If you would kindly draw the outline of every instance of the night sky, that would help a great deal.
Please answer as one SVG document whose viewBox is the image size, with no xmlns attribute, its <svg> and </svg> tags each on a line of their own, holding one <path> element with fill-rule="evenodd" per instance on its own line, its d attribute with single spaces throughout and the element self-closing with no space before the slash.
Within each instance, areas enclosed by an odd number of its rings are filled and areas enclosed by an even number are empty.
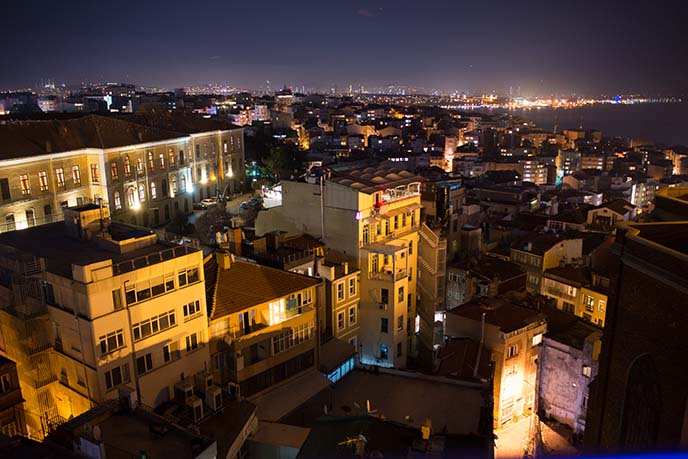
<svg viewBox="0 0 688 459">
<path fill-rule="evenodd" d="M 503 1 L 473 0 L 288 1 L 180 0 L 2 0 L 2 58 L 0 89 L 34 86 L 42 79 L 52 78 L 57 82 L 116 81 L 171 87 L 219 82 L 258 90 L 269 79 L 273 90 L 285 84 L 319 88 L 397 84 L 429 88 L 477 92 L 493 90 L 506 94 L 510 85 L 528 95 L 574 92 L 591 95 L 635 92 L 679 95 L 688 94 L 688 1 L 597 0 Z"/>
</svg>

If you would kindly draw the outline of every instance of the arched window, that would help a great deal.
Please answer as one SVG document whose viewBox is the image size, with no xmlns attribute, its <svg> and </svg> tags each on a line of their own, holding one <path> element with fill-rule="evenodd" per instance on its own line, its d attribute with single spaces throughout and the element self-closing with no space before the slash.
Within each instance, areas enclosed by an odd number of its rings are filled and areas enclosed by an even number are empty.
<svg viewBox="0 0 688 459">
<path fill-rule="evenodd" d="M 143 172 L 143 161 L 141 157 L 137 158 L 137 172 L 140 174 L 144 173 Z"/>
<path fill-rule="evenodd" d="M 13 214 L 7 214 L 5 218 L 5 230 L 8 231 L 12 231 L 16 229 L 15 218 Z"/>
<path fill-rule="evenodd" d="M 172 193 L 176 193 L 178 189 L 177 186 L 177 178 L 174 174 L 171 178 L 171 187 Z"/>
<path fill-rule="evenodd" d="M 127 200 L 128 207 L 131 208 L 135 206 L 136 204 L 135 190 L 134 187 L 129 187 L 126 192 Z"/>
<path fill-rule="evenodd" d="M 175 164 L 175 154 L 174 149 L 169 149 L 169 154 L 168 152 L 169 160 L 169 164 L 170 166 L 174 166 Z"/>
<path fill-rule="evenodd" d="M 184 192 L 186 191 L 186 179 L 185 175 L 182 175 L 181 178 L 181 184 L 180 182 L 181 191 Z"/>
<path fill-rule="evenodd" d="M 114 205 L 116 210 L 120 210 L 122 208 L 121 197 L 119 191 L 115 191 L 114 194 Z"/>
<path fill-rule="evenodd" d="M 157 193 L 156 186 L 155 182 L 151 182 L 150 185 L 150 191 L 151 199 L 156 199 L 157 197 Z"/>
<path fill-rule="evenodd" d="M 154 164 L 153 153 L 152 151 L 148 151 L 147 153 L 148 161 L 148 166 L 150 170 L 153 170 L 154 168 Z"/>
<path fill-rule="evenodd" d="M 620 442 L 623 449 L 630 451 L 650 451 L 656 448 L 658 428 L 661 410 L 661 400 L 658 375 L 652 358 L 648 355 L 642 355 L 632 365 L 629 372 L 626 387 Z"/>
<path fill-rule="evenodd" d="M 164 154 L 161 152 L 159 155 L 159 165 L 160 169 L 164 169 L 165 167 L 165 161 Z"/>
<path fill-rule="evenodd" d="M 36 225 L 35 214 L 34 209 L 26 209 L 25 213 L 27 224 L 28 227 L 32 227 Z"/>
<path fill-rule="evenodd" d="M 163 197 L 167 197 L 168 193 L 168 184 L 166 179 L 162 179 L 161 184 L 161 189 L 162 195 Z"/>
<path fill-rule="evenodd" d="M 123 160 L 124 172 L 125 176 L 128 177 L 131 175 L 131 167 L 130 160 L 129 156 L 125 156 Z"/>
<path fill-rule="evenodd" d="M 146 197 L 146 193 L 145 186 L 142 184 L 140 184 L 138 188 L 139 194 L 139 202 L 145 202 Z"/>
<path fill-rule="evenodd" d="M 114 160 L 111 164 L 111 176 L 112 180 L 117 180 L 119 176 L 118 170 L 118 166 L 116 162 Z"/>
</svg>

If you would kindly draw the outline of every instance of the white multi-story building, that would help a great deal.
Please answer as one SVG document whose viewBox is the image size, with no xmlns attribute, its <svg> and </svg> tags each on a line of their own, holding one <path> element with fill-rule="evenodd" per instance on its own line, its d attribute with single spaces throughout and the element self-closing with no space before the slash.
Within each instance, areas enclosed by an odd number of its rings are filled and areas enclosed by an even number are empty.
<svg viewBox="0 0 688 459">
<path fill-rule="evenodd" d="M 408 357 L 416 352 L 415 345 L 417 293 L 416 286 L 419 267 L 418 261 L 421 199 L 420 190 L 421 178 L 408 172 L 381 166 L 335 173 L 321 185 L 295 182 L 282 182 L 282 205 L 260 213 L 256 221 L 256 234 L 261 234 L 278 229 L 292 233 L 306 233 L 322 238 L 327 246 L 345 254 L 360 271 L 360 329 L 358 333 L 359 357 L 363 364 L 405 368 Z"/>
<path fill-rule="evenodd" d="M 191 379 L 208 366 L 207 321 L 202 253 L 198 246 L 173 244 L 160 240 L 154 232 L 110 221 L 108 209 L 92 205 L 65 209 L 65 221 L 4 234 L 0 238 L 0 318 L 3 353 L 20 363 L 20 380 L 28 412 L 33 413 L 27 420 L 30 433 L 40 436 L 61 420 L 88 410 L 93 404 L 117 397 L 121 386 L 134 391 L 139 402 L 154 407 L 173 398 L 176 383 Z"/>
</svg>

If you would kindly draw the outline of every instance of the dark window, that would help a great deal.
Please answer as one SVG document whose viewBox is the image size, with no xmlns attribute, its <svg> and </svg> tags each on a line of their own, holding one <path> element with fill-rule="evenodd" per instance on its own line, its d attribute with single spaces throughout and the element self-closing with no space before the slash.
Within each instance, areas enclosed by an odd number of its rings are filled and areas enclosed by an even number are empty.
<svg viewBox="0 0 688 459">
<path fill-rule="evenodd" d="M 0 191 L 2 195 L 2 200 L 7 200 L 11 199 L 10 189 L 9 184 L 9 179 L 5 178 L 1 179 L 0 180 Z"/>
<path fill-rule="evenodd" d="M 388 333 L 388 319 L 386 318 L 381 318 L 381 332 L 384 333 Z"/>
<path fill-rule="evenodd" d="M 381 303 L 383 304 L 387 304 L 389 300 L 388 295 L 388 289 L 384 288 L 382 288 L 381 291 Z"/>
<path fill-rule="evenodd" d="M 397 343 L 397 351 L 396 353 L 397 357 L 401 357 L 402 355 L 402 342 L 398 342 L 400 343 Z"/>
</svg>

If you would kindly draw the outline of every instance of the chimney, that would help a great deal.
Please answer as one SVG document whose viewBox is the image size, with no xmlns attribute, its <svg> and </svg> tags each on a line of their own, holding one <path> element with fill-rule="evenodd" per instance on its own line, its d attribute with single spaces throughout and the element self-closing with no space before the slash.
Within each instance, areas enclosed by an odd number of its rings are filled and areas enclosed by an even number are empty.
<svg viewBox="0 0 688 459">
<path fill-rule="evenodd" d="M 526 246 L 526 250 L 529 252 L 533 251 L 532 250 L 532 242 L 528 242 Z"/>
<path fill-rule="evenodd" d="M 138 138 L 139 142 L 143 142 L 143 134 L 140 130 L 137 134 L 138 134 Z"/>
<path fill-rule="evenodd" d="M 45 142 L 45 151 L 48 153 L 52 153 L 52 145 L 50 141 L 49 140 Z"/>
<path fill-rule="evenodd" d="M 346 261 L 343 262 L 344 269 L 344 273 L 345 275 L 349 273 L 349 269 L 348 262 Z"/>
<path fill-rule="evenodd" d="M 224 270 L 228 270 L 231 266 L 233 259 L 232 255 L 227 249 L 216 250 L 216 260 L 219 267 Z"/>
<path fill-rule="evenodd" d="M 233 231 L 233 235 L 232 241 L 234 245 L 234 251 L 238 256 L 242 256 L 242 232 L 241 228 L 235 228 L 231 231 Z"/>
</svg>

